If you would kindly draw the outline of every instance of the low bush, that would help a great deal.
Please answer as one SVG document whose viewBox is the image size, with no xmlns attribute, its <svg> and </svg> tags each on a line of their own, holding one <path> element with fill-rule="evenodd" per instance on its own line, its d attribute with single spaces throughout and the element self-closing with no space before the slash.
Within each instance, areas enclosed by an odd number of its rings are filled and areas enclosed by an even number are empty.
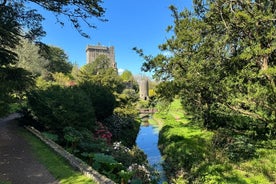
<svg viewBox="0 0 276 184">
<path fill-rule="evenodd" d="M 136 138 L 139 131 L 140 123 L 131 117 L 121 117 L 117 115 L 112 115 L 104 120 L 103 123 L 109 130 L 112 134 L 112 140 L 115 141 L 120 141 L 125 145 L 131 147 L 135 144 Z"/>
<path fill-rule="evenodd" d="M 118 162 L 122 163 L 125 167 L 129 167 L 132 163 L 147 164 L 148 164 L 147 159 L 147 157 L 144 152 L 143 152 L 135 146 L 134 145 L 131 149 L 125 146 L 120 142 L 114 142 L 110 151 L 110 153 Z"/>
</svg>

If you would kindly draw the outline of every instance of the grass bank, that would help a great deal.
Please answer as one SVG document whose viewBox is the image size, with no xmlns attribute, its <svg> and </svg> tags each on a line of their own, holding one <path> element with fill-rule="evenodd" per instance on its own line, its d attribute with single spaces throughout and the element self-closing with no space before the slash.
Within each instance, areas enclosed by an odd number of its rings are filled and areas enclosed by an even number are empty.
<svg viewBox="0 0 276 184">
<path fill-rule="evenodd" d="M 46 145 L 33 135 L 23 128 L 20 133 L 24 136 L 24 137 L 30 144 L 34 153 L 42 164 L 46 167 L 53 176 L 62 184 L 94 184 L 97 183 L 93 181 L 89 178 L 83 175 L 79 172 L 73 169 L 62 157 L 57 155 L 53 150 Z"/>
<path fill-rule="evenodd" d="M 238 161 L 231 160 L 227 155 L 225 150 L 214 147 L 214 141 L 215 131 L 209 131 L 198 126 L 187 118 L 181 108 L 180 101 L 176 100 L 171 105 L 169 109 L 165 112 L 159 112 L 153 115 L 153 123 L 159 124 L 161 128 L 159 136 L 159 146 L 165 162 L 164 167 L 170 180 L 170 183 L 175 183 L 179 184 L 184 183 L 226 183 L 245 184 L 258 183 L 267 184 L 276 183 L 276 158 L 275 141 L 271 142 L 272 147 L 263 147 L 256 144 L 255 152 L 255 156 L 249 159 Z"/>
</svg>

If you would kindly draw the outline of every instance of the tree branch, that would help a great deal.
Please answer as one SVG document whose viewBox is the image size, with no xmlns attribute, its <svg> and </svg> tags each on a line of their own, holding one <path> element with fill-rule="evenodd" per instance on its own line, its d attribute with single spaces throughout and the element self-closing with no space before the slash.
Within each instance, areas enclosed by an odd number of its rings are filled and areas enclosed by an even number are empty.
<svg viewBox="0 0 276 184">
<path fill-rule="evenodd" d="M 5 6 L 7 2 L 7 0 L 3 0 L 3 1 L 0 5 L 1 6 Z"/>
<path fill-rule="evenodd" d="M 235 111 L 247 116 L 252 117 L 256 119 L 260 120 L 264 122 L 267 122 L 268 120 L 260 115 L 253 112 L 250 112 L 235 106 L 232 106 L 228 104 L 226 104 L 226 106 Z"/>
</svg>

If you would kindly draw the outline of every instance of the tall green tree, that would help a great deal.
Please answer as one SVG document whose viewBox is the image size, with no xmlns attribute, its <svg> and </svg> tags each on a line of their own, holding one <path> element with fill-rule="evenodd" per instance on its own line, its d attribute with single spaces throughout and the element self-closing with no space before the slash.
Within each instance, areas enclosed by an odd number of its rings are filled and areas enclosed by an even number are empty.
<svg viewBox="0 0 276 184">
<path fill-rule="evenodd" d="M 64 73 L 70 73 L 73 67 L 71 63 L 68 60 L 68 56 L 63 49 L 53 46 L 45 46 L 43 50 L 42 49 L 41 54 L 48 62 L 48 66 L 47 64 L 46 68 L 49 73 L 57 73 L 55 72 Z"/>
<path fill-rule="evenodd" d="M 168 31 L 173 30 L 173 36 L 164 43 L 159 46 L 160 50 L 167 54 L 161 54 L 154 57 L 143 55 L 142 50 L 135 49 L 146 59 L 142 70 L 155 72 L 154 77 L 163 80 L 157 91 L 166 98 L 170 98 L 175 95 L 179 95 L 186 110 L 203 121 L 206 126 L 211 123 L 218 114 L 226 115 L 237 114 L 251 118 L 259 122 L 272 132 L 275 127 L 276 117 L 276 94 L 275 90 L 276 68 L 275 64 L 276 46 L 276 11 L 276 2 L 268 0 L 249 1 L 198 0 L 194 0 L 194 11 L 185 10 L 179 13 L 175 7 L 171 6 L 174 18 L 174 26 L 169 26 Z"/>
<path fill-rule="evenodd" d="M 21 33 L 20 29 L 21 23 L 13 16 L 16 16 L 20 7 L 8 7 L 3 4 L 0 4 L 0 92 L 1 90 L 0 97 L 0 116 L 6 114 L 9 110 L 9 103 L 13 102 L 16 98 L 16 97 L 20 96 L 22 91 L 24 91 L 31 85 L 32 81 L 30 77 L 30 73 L 23 69 L 15 67 L 16 61 L 17 63 L 18 58 L 15 52 L 13 51 L 19 43 L 19 36 Z M 34 17 L 34 23 L 38 20 Z"/>
<path fill-rule="evenodd" d="M 116 69 L 112 67 L 110 63 L 110 59 L 108 57 L 104 55 L 99 55 L 101 56 L 97 57 L 95 61 L 91 63 L 89 63 L 80 68 L 80 71 L 78 75 L 78 80 L 80 80 L 80 82 L 88 81 L 92 81 L 96 84 L 106 87 L 112 91 L 113 92 L 117 93 L 121 93 L 124 87 L 123 82 L 119 75 L 118 74 Z"/>
<path fill-rule="evenodd" d="M 0 98 L 1 114 L 3 114 L 6 107 L 11 98 L 11 95 L 15 93 L 19 93 L 27 89 L 31 82 L 30 73 L 21 68 L 17 68 L 16 65 L 18 57 L 14 50 L 19 43 L 21 38 L 27 38 L 31 40 L 36 40 L 40 37 L 45 35 L 41 22 L 45 18 L 35 9 L 28 6 L 33 2 L 46 10 L 54 13 L 61 24 L 65 23 L 61 21 L 60 16 L 64 16 L 68 18 L 76 29 L 85 37 L 90 37 L 82 31 L 80 24 L 84 21 L 91 29 L 96 27 L 90 22 L 91 16 L 104 21 L 103 16 L 105 12 L 101 5 L 102 1 L 101 0 L 85 1 L 49 0 L 51 1 L 31 0 L 5 0 L 0 2 L 0 89 L 1 93 Z"/>
<path fill-rule="evenodd" d="M 125 84 L 127 88 L 131 88 L 135 90 L 136 91 L 140 90 L 139 89 L 138 83 L 135 79 L 131 72 L 129 70 L 125 70 L 120 76 Z"/>
<path fill-rule="evenodd" d="M 40 50 L 39 46 L 35 45 L 34 43 L 27 39 L 23 39 L 19 42 L 21 43 L 17 46 L 15 51 L 18 56 L 18 61 L 16 64 L 16 65 L 18 68 L 22 68 L 32 73 L 33 76 L 40 76 L 46 73 L 47 72 L 46 68 L 49 64 L 49 60 L 48 62 L 44 57 L 40 55 Z"/>
<path fill-rule="evenodd" d="M 132 74 L 129 70 L 125 70 L 121 75 L 121 78 L 126 82 L 134 81 L 134 78 Z"/>
<path fill-rule="evenodd" d="M 84 75 L 96 75 L 105 73 L 107 69 L 113 69 L 115 71 L 110 62 L 110 59 L 105 55 L 99 55 L 94 61 L 83 66 L 81 70 Z"/>
</svg>

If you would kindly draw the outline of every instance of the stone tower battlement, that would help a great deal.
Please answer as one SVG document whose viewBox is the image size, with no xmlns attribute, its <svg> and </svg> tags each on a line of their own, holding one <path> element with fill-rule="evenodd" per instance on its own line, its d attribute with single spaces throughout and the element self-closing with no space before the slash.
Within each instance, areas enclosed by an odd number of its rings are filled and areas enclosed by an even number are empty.
<svg viewBox="0 0 276 184">
<path fill-rule="evenodd" d="M 104 46 L 100 45 L 88 45 L 86 48 L 86 64 L 94 62 L 98 56 L 103 55 L 107 56 L 109 58 L 111 66 L 116 69 L 117 69 L 117 65 L 115 61 L 115 53 L 114 48 L 113 46 L 109 47 Z"/>
</svg>

